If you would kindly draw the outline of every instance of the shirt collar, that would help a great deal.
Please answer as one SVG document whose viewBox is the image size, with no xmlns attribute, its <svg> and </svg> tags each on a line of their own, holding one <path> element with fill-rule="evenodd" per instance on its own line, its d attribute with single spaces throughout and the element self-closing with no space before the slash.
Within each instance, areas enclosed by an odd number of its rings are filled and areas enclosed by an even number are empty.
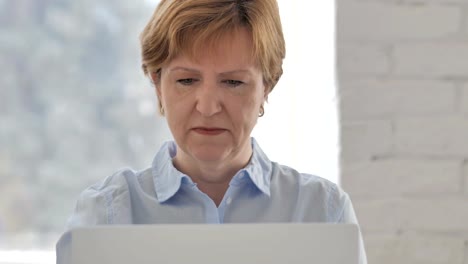
<svg viewBox="0 0 468 264">
<path fill-rule="evenodd" d="M 190 178 L 186 175 L 179 171 L 175 168 L 172 162 L 173 157 L 175 157 L 176 153 L 176 145 L 174 141 L 165 142 L 158 152 L 153 160 L 152 167 L 152 171 L 154 182 L 154 186 L 159 202 L 164 202 L 171 198 L 180 188 L 182 184 L 194 184 Z"/>
<path fill-rule="evenodd" d="M 266 155 L 262 150 L 255 139 L 252 136 L 251 140 L 253 152 L 251 159 L 247 166 L 243 169 L 257 188 L 265 194 L 270 196 L 270 189 L 271 175 L 272 167 L 271 162 Z"/>
<path fill-rule="evenodd" d="M 173 165 L 172 160 L 176 153 L 176 145 L 174 141 L 169 141 L 164 143 L 153 160 L 152 167 L 152 171 L 154 182 L 154 186 L 158 199 L 161 203 L 166 201 L 176 194 L 183 184 L 192 185 L 196 184 L 186 175 L 176 169 Z M 269 196 L 270 196 L 270 192 L 271 162 L 266 155 L 261 149 L 255 139 L 251 137 L 251 141 L 253 152 L 251 159 L 247 166 L 241 170 L 236 174 L 231 182 L 238 181 L 239 176 L 245 173 L 251 181 L 260 191 Z"/>
</svg>

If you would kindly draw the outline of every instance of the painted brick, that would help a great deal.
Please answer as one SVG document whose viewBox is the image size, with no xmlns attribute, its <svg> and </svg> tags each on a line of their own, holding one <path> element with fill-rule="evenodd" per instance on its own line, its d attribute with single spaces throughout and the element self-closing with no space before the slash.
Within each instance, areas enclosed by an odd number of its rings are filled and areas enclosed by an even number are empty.
<svg viewBox="0 0 468 264">
<path fill-rule="evenodd" d="M 404 234 L 400 235 L 386 234 L 368 235 L 365 241 L 367 250 L 368 259 L 369 263 L 390 264 L 396 263 L 405 264 L 424 264 L 428 263 L 435 264 L 445 264 L 450 263 L 459 264 L 463 263 L 464 253 L 464 240 L 461 238 L 453 238 L 442 235 L 432 234 Z"/>
<path fill-rule="evenodd" d="M 346 119 L 374 118 L 381 117 L 386 118 L 394 116 L 429 115 L 431 114 L 452 113 L 455 111 L 456 92 L 453 84 L 447 82 L 437 81 L 419 81 L 397 80 L 359 80 L 346 83 L 346 89 L 341 89 L 340 98 L 341 114 Z"/>
<path fill-rule="evenodd" d="M 458 117 L 439 117 L 412 119 L 396 120 L 396 153 L 402 153 L 418 154 L 436 156 L 460 156 L 464 157 L 468 156 L 468 118 Z"/>
<path fill-rule="evenodd" d="M 468 232 L 468 197 L 444 196 L 432 196 L 425 199 L 421 198 L 417 199 L 415 198 L 411 199 L 402 197 L 393 199 L 381 200 L 366 200 L 354 199 L 353 202 L 362 229 L 367 232 L 384 231 L 409 230 L 414 230 L 425 231 L 429 230 L 439 232 Z"/>
<path fill-rule="evenodd" d="M 374 234 L 364 234 L 364 240 L 368 262 L 369 263 L 389 264 L 400 263 L 401 259 L 397 254 L 398 242 L 399 242 L 395 234 Z"/>
<path fill-rule="evenodd" d="M 363 198 L 365 199 L 353 198 L 351 195 L 354 208 L 361 227 L 364 233 L 372 232 L 387 231 L 394 232 L 401 229 L 402 225 L 401 216 L 399 215 L 400 211 L 399 205 L 401 204 L 400 199 L 373 199 Z M 367 184 L 362 183 L 364 187 Z"/>
<path fill-rule="evenodd" d="M 454 5 L 459 4 L 463 4 L 458 6 L 462 7 L 467 4 L 466 0 L 403 0 L 404 2 L 409 3 L 428 3 L 443 4 Z M 393 0 L 396 1 L 400 1 L 398 0 Z"/>
<path fill-rule="evenodd" d="M 447 197 L 449 198 L 435 196 L 425 200 L 412 200 L 404 201 L 401 207 L 401 212 L 402 223 L 405 228 L 417 230 L 449 231 L 468 231 L 468 197 Z"/>
<path fill-rule="evenodd" d="M 390 66 L 389 57 L 387 56 L 385 48 L 378 46 L 370 45 L 340 44 L 337 50 L 338 72 L 345 75 L 350 74 L 384 74 L 389 72 Z"/>
<path fill-rule="evenodd" d="M 468 31 L 468 2 L 464 0 L 345 0 L 337 1 L 338 13 L 337 27 L 338 33 L 337 63 L 339 80 L 342 154 L 342 184 L 351 196 L 364 236 L 369 262 L 382 264 L 399 263 L 443 263 L 468 264 L 468 162 L 463 163 L 468 157 L 468 91 L 468 84 L 458 89 L 450 83 L 451 79 L 468 80 L 468 46 L 466 42 Z"/>
<path fill-rule="evenodd" d="M 463 264 L 468 264 L 468 241 L 465 241 L 465 262 L 464 260 Z"/>
<path fill-rule="evenodd" d="M 341 130 L 341 141 L 342 151 L 341 156 L 343 161 L 351 161 L 368 160 L 375 156 L 384 155 L 390 153 L 392 150 L 393 142 L 392 127 L 390 121 L 362 121 L 360 122 L 347 122 L 342 125 Z M 382 140 L 383 137 L 386 140 Z"/>
<path fill-rule="evenodd" d="M 460 26 L 462 14 L 461 9 L 455 6 L 425 5 L 407 5 L 386 3 L 373 1 L 363 2 L 345 1 L 341 1 L 338 7 L 338 17 L 337 22 L 339 38 L 347 39 L 370 40 L 389 40 L 393 41 L 399 39 L 430 39 L 447 36 L 457 32 Z"/>
<path fill-rule="evenodd" d="M 378 160 L 369 162 L 358 162 L 342 165 L 342 184 L 346 191 L 353 197 L 361 196 L 372 197 L 400 197 L 405 195 L 424 194 L 452 194 L 461 193 L 463 188 L 460 184 L 462 177 L 462 161 L 427 160 Z M 363 188 L 363 183 L 365 183 L 366 188 Z"/>
<path fill-rule="evenodd" d="M 463 169 L 464 182 L 465 194 L 468 194 L 468 160 L 466 160 L 463 165 L 462 171 Z"/>
<path fill-rule="evenodd" d="M 457 6 L 461 7 L 467 3 L 466 0 L 367 0 L 369 1 L 376 2 L 380 2 L 396 4 L 410 4 L 414 5 L 414 4 L 427 6 L 428 5 L 434 4 L 441 5 L 453 6 Z"/>
<path fill-rule="evenodd" d="M 466 239 L 465 241 L 465 251 L 464 262 L 462 263 L 467 264 L 468 264 L 468 242 Z"/>
<path fill-rule="evenodd" d="M 468 61 L 467 57 L 468 51 L 468 45 L 465 43 L 421 43 L 419 44 L 401 44 L 395 46 L 394 53 L 395 73 L 399 75 L 411 75 L 435 77 L 464 77 L 468 76 Z"/>
<path fill-rule="evenodd" d="M 466 84 L 462 89 L 461 107 L 461 110 L 466 114 L 468 114 L 468 84 Z"/>
</svg>

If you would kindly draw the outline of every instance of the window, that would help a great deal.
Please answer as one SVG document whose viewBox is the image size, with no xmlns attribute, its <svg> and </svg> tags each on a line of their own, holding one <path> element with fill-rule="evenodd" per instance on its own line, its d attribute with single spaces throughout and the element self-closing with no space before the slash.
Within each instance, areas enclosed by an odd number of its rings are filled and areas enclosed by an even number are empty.
<svg viewBox="0 0 468 264">
<path fill-rule="evenodd" d="M 269 97 L 269 102 L 266 106 L 265 116 L 259 119 L 259 123 L 254 131 L 254 135 L 270 159 L 292 167 L 299 171 L 315 174 L 337 183 L 339 171 L 338 160 L 338 121 L 335 82 L 334 1 L 304 1 L 278 0 L 280 9 L 287 50 L 283 68 L 284 73 L 278 84 Z"/>
</svg>

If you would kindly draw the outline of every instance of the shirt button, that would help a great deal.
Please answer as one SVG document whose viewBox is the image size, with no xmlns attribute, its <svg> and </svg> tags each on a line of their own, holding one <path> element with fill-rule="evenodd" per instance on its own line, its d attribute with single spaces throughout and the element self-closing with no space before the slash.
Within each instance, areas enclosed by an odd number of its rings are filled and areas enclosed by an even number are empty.
<svg viewBox="0 0 468 264">
<path fill-rule="evenodd" d="M 231 204 L 232 200 L 231 196 L 230 198 L 229 196 L 226 201 L 226 204 L 229 205 Z"/>
</svg>

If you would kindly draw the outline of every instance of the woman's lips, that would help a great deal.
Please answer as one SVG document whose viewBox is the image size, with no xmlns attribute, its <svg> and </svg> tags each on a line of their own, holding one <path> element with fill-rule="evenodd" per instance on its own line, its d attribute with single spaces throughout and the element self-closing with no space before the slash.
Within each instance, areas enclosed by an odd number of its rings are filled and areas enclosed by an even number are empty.
<svg viewBox="0 0 468 264">
<path fill-rule="evenodd" d="M 196 127 L 198 128 L 193 128 L 193 131 L 199 134 L 206 135 L 218 135 L 226 131 L 226 129 L 218 128 L 214 128 Z"/>
</svg>

